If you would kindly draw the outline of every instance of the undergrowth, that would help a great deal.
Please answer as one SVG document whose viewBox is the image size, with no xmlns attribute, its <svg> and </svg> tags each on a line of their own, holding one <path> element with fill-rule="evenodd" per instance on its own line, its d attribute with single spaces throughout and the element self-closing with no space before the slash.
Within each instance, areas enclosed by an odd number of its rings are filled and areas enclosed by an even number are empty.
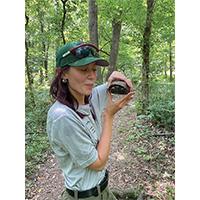
<svg viewBox="0 0 200 200">
<path fill-rule="evenodd" d="M 50 146 L 48 140 L 46 130 L 46 122 L 47 112 L 49 108 L 50 102 L 49 98 L 48 91 L 45 87 L 40 87 L 35 91 L 34 92 L 34 100 L 35 104 L 33 104 L 33 102 L 31 98 L 30 99 L 31 95 L 29 91 L 26 91 L 26 122 L 25 126 L 26 126 L 25 144 L 26 170 L 26 177 L 31 177 L 29 176 L 33 175 L 36 170 L 38 165 L 45 162 L 46 160 L 47 155 L 46 151 L 50 150 Z"/>
<path fill-rule="evenodd" d="M 144 177 L 144 189 L 140 190 L 148 196 L 148 199 L 156 200 L 159 199 L 166 199 L 173 200 L 175 195 L 175 191 L 174 180 L 175 180 L 174 151 L 175 139 L 173 131 L 167 131 L 169 130 L 162 127 L 156 126 L 152 123 L 151 118 L 147 115 L 141 115 L 137 116 L 135 120 L 129 120 L 133 114 L 126 110 L 123 117 L 127 118 L 124 119 L 119 128 L 121 134 L 126 134 L 126 139 L 124 142 L 131 154 L 137 161 L 141 166 L 140 178 Z"/>
</svg>

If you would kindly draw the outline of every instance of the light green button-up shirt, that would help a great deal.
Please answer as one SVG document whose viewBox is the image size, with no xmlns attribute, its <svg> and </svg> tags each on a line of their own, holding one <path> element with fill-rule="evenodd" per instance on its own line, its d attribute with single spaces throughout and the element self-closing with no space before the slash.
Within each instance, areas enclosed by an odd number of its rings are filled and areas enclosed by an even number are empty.
<svg viewBox="0 0 200 200">
<path fill-rule="evenodd" d="M 87 115 L 82 119 L 71 109 L 57 101 L 52 105 L 48 112 L 47 121 L 47 131 L 49 140 L 52 148 L 59 162 L 61 168 L 63 172 L 65 181 L 65 186 L 72 190 L 87 190 L 95 186 L 100 183 L 103 178 L 105 174 L 105 170 L 99 171 L 92 170 L 88 168 L 89 165 L 96 161 L 98 157 L 98 153 L 96 149 L 96 146 L 101 134 L 102 129 L 101 122 L 101 115 L 105 107 L 107 100 L 107 84 L 104 84 L 94 88 L 92 93 L 92 97 L 90 101 L 90 105 L 83 105 L 79 106 L 78 111 L 82 113 Z M 93 119 L 91 112 L 91 105 L 93 106 L 96 116 L 96 120 Z"/>
</svg>

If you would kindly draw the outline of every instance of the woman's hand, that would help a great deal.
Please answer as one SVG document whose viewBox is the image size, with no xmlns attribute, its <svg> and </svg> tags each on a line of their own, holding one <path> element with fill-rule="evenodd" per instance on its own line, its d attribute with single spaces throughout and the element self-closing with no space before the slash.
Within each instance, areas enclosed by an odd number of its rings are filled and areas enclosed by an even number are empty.
<svg viewBox="0 0 200 200">
<path fill-rule="evenodd" d="M 121 80 L 125 81 L 130 88 L 130 91 L 134 91 L 133 85 L 130 79 L 127 79 L 123 73 L 117 71 L 113 71 L 109 78 L 108 79 L 108 87 L 109 87 L 112 81 L 117 80 Z"/>
<path fill-rule="evenodd" d="M 130 100 L 133 99 L 134 93 L 135 92 L 130 92 L 126 95 L 121 98 L 121 99 L 114 101 L 112 100 L 112 96 L 108 91 L 108 102 L 106 107 L 105 108 L 104 113 L 104 117 L 108 116 L 109 117 L 113 118 L 116 113 L 126 105 L 127 105 Z"/>
</svg>

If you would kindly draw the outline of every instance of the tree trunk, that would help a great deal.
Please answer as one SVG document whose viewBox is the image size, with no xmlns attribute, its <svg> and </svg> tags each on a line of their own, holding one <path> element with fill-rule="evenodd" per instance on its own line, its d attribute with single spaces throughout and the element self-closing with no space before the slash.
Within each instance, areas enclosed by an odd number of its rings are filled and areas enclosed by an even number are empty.
<svg viewBox="0 0 200 200">
<path fill-rule="evenodd" d="M 40 66 L 39 70 L 40 72 L 40 84 L 42 84 L 44 79 L 43 71 L 44 63 L 44 59 L 45 51 L 46 47 L 44 39 L 44 25 L 42 17 L 40 17 L 44 14 L 40 13 L 40 11 L 38 7 L 38 12 L 40 25 L 40 29 L 42 37 L 42 61 L 40 62 Z"/>
<path fill-rule="evenodd" d="M 49 44 L 47 44 L 45 50 L 44 64 L 45 74 L 45 79 L 47 82 L 48 78 L 48 57 L 49 53 L 48 55 L 49 48 Z"/>
<path fill-rule="evenodd" d="M 96 4 L 96 0 L 90 0 L 88 1 L 89 7 L 88 5 L 89 9 L 88 13 L 89 17 L 89 34 L 90 42 L 94 44 L 99 48 L 98 35 L 98 8 Z M 103 82 L 103 78 L 101 73 L 101 69 L 99 66 L 97 69 L 97 81 L 102 82 Z"/>
<path fill-rule="evenodd" d="M 172 67 L 173 69 L 172 58 L 172 49 L 171 40 L 169 43 L 169 56 L 170 70 L 170 81 L 171 83 L 173 79 L 172 72 L 173 74 L 173 70 Z"/>
<path fill-rule="evenodd" d="M 38 7 L 37 13 L 38 11 L 40 25 L 40 29 L 42 37 L 42 59 L 41 66 L 39 70 L 40 72 L 40 82 L 42 85 L 44 78 L 47 80 L 48 78 L 48 52 L 49 46 L 48 42 L 49 43 L 45 36 L 45 25 L 43 17 L 44 14 L 42 13 L 41 12 L 39 8 Z M 45 76 L 44 75 L 45 72 Z M 48 31 L 48 28 L 47 29 Z"/>
<path fill-rule="evenodd" d="M 98 47 L 98 9 L 96 4 L 96 0 L 89 0 L 89 14 L 88 12 L 89 16 L 89 34 L 90 42 L 94 44 Z"/>
<path fill-rule="evenodd" d="M 63 5 L 63 16 L 61 26 L 61 34 L 64 45 L 66 42 L 64 34 L 64 29 L 66 16 L 66 12 L 67 12 L 66 8 L 66 4 L 67 0 L 61 0 L 61 1 Z"/>
<path fill-rule="evenodd" d="M 25 59 L 26 71 L 28 82 L 28 87 L 32 92 L 33 81 L 32 72 L 29 66 L 28 60 L 29 52 L 27 51 L 29 51 L 27 39 L 25 39 Z"/>
<path fill-rule="evenodd" d="M 112 23 L 112 40 L 110 56 L 109 63 L 110 61 L 110 66 L 106 79 L 108 79 L 112 72 L 116 70 L 117 70 L 116 63 L 117 63 L 117 59 L 119 47 L 120 38 L 121 28 L 121 21 L 119 21 L 115 19 L 114 19 Z"/>
<path fill-rule="evenodd" d="M 152 24 L 153 11 L 154 5 L 154 0 L 147 0 L 147 7 L 146 24 L 144 29 L 143 40 L 143 55 L 142 74 L 142 112 L 145 112 L 149 104 L 149 73 L 150 55 L 150 40 Z"/>
<path fill-rule="evenodd" d="M 164 73 L 166 79 L 167 77 L 167 65 L 165 64 L 164 69 Z"/>
<path fill-rule="evenodd" d="M 28 89 L 30 93 L 30 98 L 33 106 L 35 106 L 35 102 L 33 90 L 33 82 L 32 71 L 29 65 L 28 61 L 29 53 L 28 38 L 27 34 L 26 33 L 25 42 L 25 59 L 26 71 L 28 82 Z M 28 26 L 29 18 L 26 14 L 25 16 L 26 20 L 25 28 L 27 31 Z"/>
</svg>

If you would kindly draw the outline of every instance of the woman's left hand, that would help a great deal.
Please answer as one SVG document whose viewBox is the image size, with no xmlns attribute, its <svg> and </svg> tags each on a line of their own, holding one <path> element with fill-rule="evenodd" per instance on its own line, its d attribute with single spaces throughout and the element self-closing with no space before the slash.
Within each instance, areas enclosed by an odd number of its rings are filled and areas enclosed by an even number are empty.
<svg viewBox="0 0 200 200">
<path fill-rule="evenodd" d="M 109 78 L 108 79 L 108 87 L 109 87 L 112 81 L 117 80 L 121 80 L 125 81 L 128 86 L 130 87 L 130 91 L 134 91 L 133 85 L 130 79 L 127 79 L 123 73 L 117 71 L 113 71 Z"/>
</svg>

